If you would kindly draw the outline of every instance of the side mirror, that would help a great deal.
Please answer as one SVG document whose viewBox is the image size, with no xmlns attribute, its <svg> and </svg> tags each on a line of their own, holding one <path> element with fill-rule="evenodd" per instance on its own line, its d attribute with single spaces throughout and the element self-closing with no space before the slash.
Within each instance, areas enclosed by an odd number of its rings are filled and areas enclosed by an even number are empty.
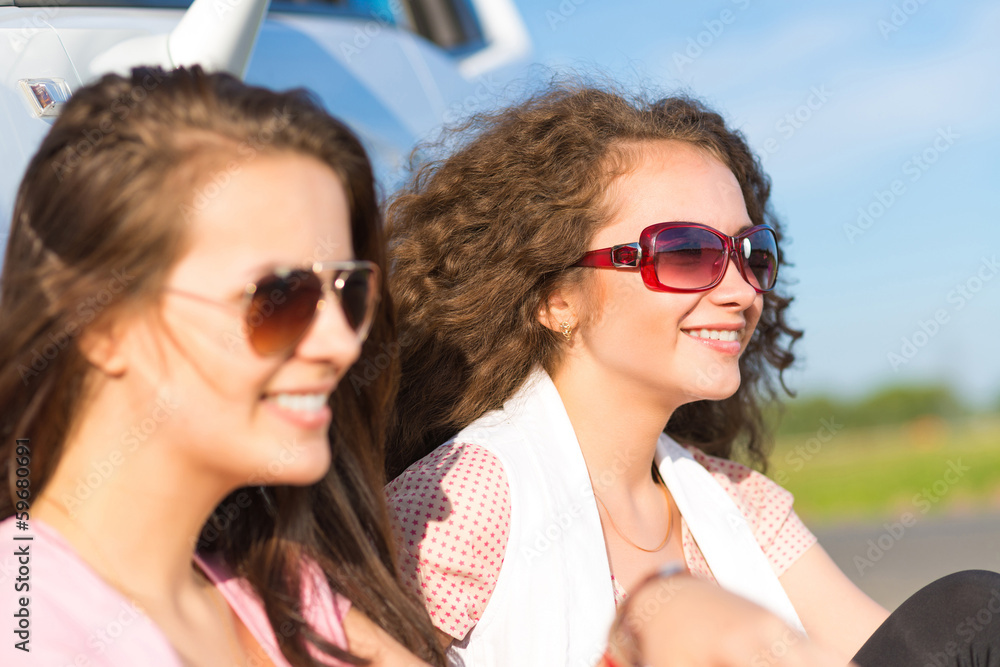
<svg viewBox="0 0 1000 667">
<path fill-rule="evenodd" d="M 95 78 L 107 72 L 127 73 L 131 68 L 140 65 L 158 65 L 167 69 L 198 64 L 210 71 L 227 71 L 243 79 L 270 0 L 194 0 L 177 25 L 170 33 L 133 38 L 118 44 L 91 60 L 88 78 Z"/>
</svg>

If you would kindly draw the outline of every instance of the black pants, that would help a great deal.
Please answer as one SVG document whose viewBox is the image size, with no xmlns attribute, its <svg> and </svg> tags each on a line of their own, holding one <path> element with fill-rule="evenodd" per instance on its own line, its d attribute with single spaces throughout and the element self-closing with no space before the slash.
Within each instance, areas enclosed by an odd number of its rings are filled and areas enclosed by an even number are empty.
<svg viewBox="0 0 1000 667">
<path fill-rule="evenodd" d="M 869 639 L 855 656 L 854 661 L 862 667 L 1000 667 L 1000 574 L 979 570 L 970 570 L 946 576 L 921 589 L 897 608 Z"/>
</svg>

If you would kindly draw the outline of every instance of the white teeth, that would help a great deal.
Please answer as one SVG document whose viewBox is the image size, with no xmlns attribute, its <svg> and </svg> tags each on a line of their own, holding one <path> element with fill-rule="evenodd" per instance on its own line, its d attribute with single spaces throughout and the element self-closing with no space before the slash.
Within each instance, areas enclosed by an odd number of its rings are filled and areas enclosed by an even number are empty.
<svg viewBox="0 0 1000 667">
<path fill-rule="evenodd" d="M 289 410 L 303 412 L 316 412 L 322 409 L 327 400 L 327 394 L 295 394 L 281 393 L 268 396 L 267 399 L 275 403 L 280 407 Z"/>
<path fill-rule="evenodd" d="M 693 337 L 712 340 L 718 340 L 728 342 L 734 342 L 740 340 L 744 330 L 725 330 L 693 329 L 686 332 Z"/>
</svg>

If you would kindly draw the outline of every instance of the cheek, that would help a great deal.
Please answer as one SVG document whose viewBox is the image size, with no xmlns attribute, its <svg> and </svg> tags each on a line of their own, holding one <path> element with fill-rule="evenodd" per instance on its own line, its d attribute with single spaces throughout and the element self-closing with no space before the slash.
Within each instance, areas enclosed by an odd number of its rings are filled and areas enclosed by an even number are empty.
<svg viewBox="0 0 1000 667">
<path fill-rule="evenodd" d="M 656 316 L 656 312 L 664 308 L 663 294 L 652 291 L 646 287 L 637 271 L 600 271 L 591 290 L 591 307 L 596 316 L 593 320 L 595 325 L 602 327 L 624 326 L 634 328 L 643 320 Z"/>
<path fill-rule="evenodd" d="M 754 330 L 759 323 L 761 318 L 764 305 L 764 296 L 759 294 L 756 298 L 752 307 L 747 311 L 746 316 L 749 326 L 750 324 Z"/>
<path fill-rule="evenodd" d="M 203 365 L 184 381 L 180 381 L 174 385 L 179 390 L 183 388 L 187 406 L 191 412 L 201 414 L 212 413 L 217 421 L 227 421 L 259 412 L 261 407 L 261 396 L 269 378 L 273 377 L 273 368 L 257 368 L 252 364 L 233 365 L 221 364 Z"/>
<path fill-rule="evenodd" d="M 653 291 L 646 287 L 637 272 L 618 272 L 603 280 L 603 299 L 600 305 L 600 313 L 593 326 L 594 332 L 606 344 L 619 349 L 622 354 L 641 353 L 648 363 L 649 349 L 662 349 L 671 345 L 682 335 L 679 330 L 683 320 L 697 305 L 700 294 L 679 294 Z"/>
<path fill-rule="evenodd" d="M 231 456 L 233 452 L 242 452 L 249 440 L 256 440 L 269 431 L 262 429 L 263 405 L 261 397 L 265 384 L 275 371 L 273 364 L 261 364 L 261 360 L 247 359 L 241 364 L 235 362 L 231 355 L 223 354 L 212 359 L 195 361 L 182 355 L 172 361 L 171 369 L 160 378 L 158 394 L 164 398 L 161 403 L 169 414 L 174 437 L 205 446 L 223 456 Z"/>
</svg>

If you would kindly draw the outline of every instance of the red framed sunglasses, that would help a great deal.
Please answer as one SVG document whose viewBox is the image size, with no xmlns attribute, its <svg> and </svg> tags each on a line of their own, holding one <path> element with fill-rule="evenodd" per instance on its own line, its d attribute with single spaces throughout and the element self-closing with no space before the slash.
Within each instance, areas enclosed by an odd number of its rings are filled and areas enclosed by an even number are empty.
<svg viewBox="0 0 1000 667">
<path fill-rule="evenodd" d="M 731 257 L 744 279 L 760 294 L 774 289 L 777 276 L 779 259 L 776 235 L 773 229 L 763 225 L 753 226 L 732 238 L 707 225 L 685 222 L 663 222 L 646 227 L 641 233 L 639 242 L 624 244 L 587 252 L 574 266 L 601 268 L 639 269 L 644 285 L 655 291 L 678 292 L 696 292 L 709 290 L 721 283 Z"/>
<path fill-rule="evenodd" d="M 365 339 L 371 327 L 379 297 L 380 272 L 377 265 L 370 261 L 317 262 L 306 268 L 279 268 L 245 287 L 242 297 L 243 305 L 220 301 L 182 290 L 167 287 L 169 292 L 218 306 L 243 309 L 249 344 L 259 355 L 268 356 L 285 353 L 298 344 L 314 321 L 318 311 L 326 305 L 328 291 L 334 295 L 348 324 L 361 342 Z"/>
</svg>

